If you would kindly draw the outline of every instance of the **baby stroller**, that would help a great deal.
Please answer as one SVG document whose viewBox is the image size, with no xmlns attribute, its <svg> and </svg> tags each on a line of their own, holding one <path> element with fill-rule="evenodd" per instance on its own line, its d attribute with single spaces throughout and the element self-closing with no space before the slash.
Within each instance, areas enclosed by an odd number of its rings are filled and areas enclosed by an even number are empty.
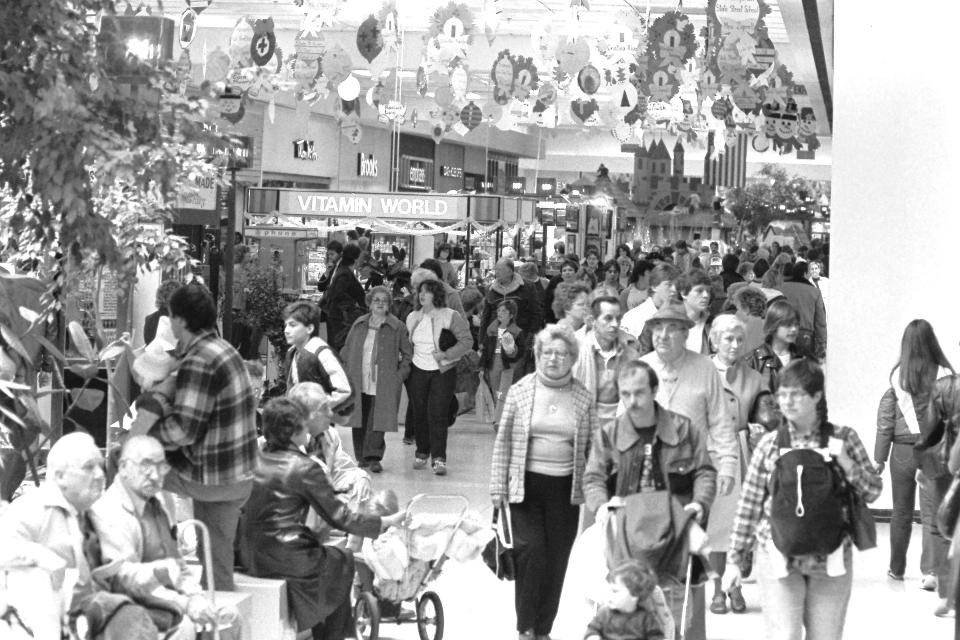
<svg viewBox="0 0 960 640">
<path fill-rule="evenodd" d="M 354 617 L 357 640 L 377 640 L 381 622 L 405 623 L 416 621 L 420 640 L 442 640 L 444 629 L 444 615 L 440 596 L 426 587 L 439 576 L 469 506 L 467 499 L 462 496 L 430 496 L 421 494 L 414 497 L 407 505 L 403 525 L 393 532 L 394 538 L 381 543 L 396 546 L 392 555 L 395 561 L 388 564 L 370 561 L 366 546 L 363 554 L 356 555 L 357 575 L 355 594 Z M 415 616 L 403 610 L 401 606 L 405 601 L 415 605 Z"/>
</svg>

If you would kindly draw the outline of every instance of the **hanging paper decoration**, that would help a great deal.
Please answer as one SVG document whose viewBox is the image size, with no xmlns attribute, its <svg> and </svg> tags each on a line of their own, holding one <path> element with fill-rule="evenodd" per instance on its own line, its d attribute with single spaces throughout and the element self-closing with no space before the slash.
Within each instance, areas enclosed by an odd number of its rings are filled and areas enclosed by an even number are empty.
<svg viewBox="0 0 960 640">
<path fill-rule="evenodd" d="M 366 94 L 366 100 L 368 105 L 372 107 L 377 108 L 384 102 L 386 101 L 386 91 L 384 86 L 380 81 L 377 84 L 369 89 Z"/>
<path fill-rule="evenodd" d="M 499 26 L 502 12 L 501 5 L 501 0 L 483 0 L 482 16 L 484 25 L 484 31 L 488 44 L 492 44 L 496 37 L 497 30 Z"/>
<path fill-rule="evenodd" d="M 220 82 L 225 80 L 230 66 L 230 59 L 228 55 L 218 48 L 206 57 L 204 79 L 214 83 Z"/>
<path fill-rule="evenodd" d="M 583 93 L 588 95 L 592 95 L 596 93 L 600 86 L 601 79 L 599 71 L 592 65 L 588 64 L 580 70 L 577 76 L 577 83 Z"/>
<path fill-rule="evenodd" d="M 194 39 L 196 34 L 197 11 L 189 8 L 182 12 L 178 20 L 178 25 L 177 29 L 179 36 L 179 43 L 182 49 L 188 48 Z"/>
<path fill-rule="evenodd" d="M 390 100 L 385 104 L 381 104 L 378 109 L 379 119 L 383 123 L 393 122 L 397 122 L 402 124 L 405 120 L 406 108 L 403 104 L 396 100 Z M 413 111 L 412 119 L 416 120 L 416 111 Z M 415 121 L 413 126 L 416 126 Z"/>
<path fill-rule="evenodd" d="M 466 94 L 468 89 L 469 77 L 469 73 L 465 63 L 461 62 L 450 70 L 449 77 L 449 87 L 452 92 L 453 98 L 457 103 L 462 104 L 466 99 Z"/>
<path fill-rule="evenodd" d="M 798 128 L 798 137 L 802 147 L 797 153 L 798 159 L 815 159 L 815 152 L 821 146 L 817 134 L 817 123 L 815 113 L 811 107 L 802 107 L 800 110 L 800 116 Z"/>
<path fill-rule="evenodd" d="M 435 101 L 439 107 L 444 108 L 449 106 L 454 102 L 453 90 L 448 86 L 439 86 L 435 93 Z"/>
<path fill-rule="evenodd" d="M 274 23 L 272 18 L 257 19 L 253 24 L 253 35 L 250 44 L 250 56 L 253 63 L 261 67 L 266 66 L 273 57 L 276 50 L 276 38 L 274 32 Z"/>
<path fill-rule="evenodd" d="M 368 63 L 372 62 L 381 52 L 384 46 L 380 23 L 377 18 L 370 14 L 360 25 L 357 31 L 356 41 L 357 47 L 362 57 L 366 59 Z"/>
<path fill-rule="evenodd" d="M 441 141 L 445 131 L 445 126 L 441 123 L 435 123 L 431 129 L 431 134 L 435 142 L 438 143 Z"/>
<path fill-rule="evenodd" d="M 504 105 L 508 103 L 512 96 L 515 70 L 515 64 L 514 59 L 510 54 L 509 50 L 503 50 L 498 55 L 491 69 L 490 77 L 494 84 L 493 95 L 494 100 L 497 104 Z"/>
<path fill-rule="evenodd" d="M 571 102 L 571 112 L 581 123 L 591 125 L 597 124 L 599 120 L 599 106 L 596 99 L 591 98 L 590 100 L 577 99 Z"/>
<path fill-rule="evenodd" d="M 581 38 L 566 38 L 562 39 L 556 51 L 556 58 L 559 64 L 559 69 L 564 73 L 570 76 L 574 76 L 589 62 L 590 56 L 590 49 L 585 39 Z"/>
<path fill-rule="evenodd" d="M 329 48 L 324 55 L 322 59 L 322 73 L 328 79 L 330 88 L 336 87 L 347 78 L 353 68 L 353 64 L 348 55 L 340 45 L 336 44 Z"/>
<path fill-rule="evenodd" d="M 482 111 L 475 103 L 471 101 L 460 111 L 460 121 L 470 130 L 475 129 L 482 122 Z"/>
<path fill-rule="evenodd" d="M 352 144 L 357 145 L 362 141 L 362 128 L 358 125 L 355 124 L 341 128 L 341 130 L 344 135 Z"/>
<path fill-rule="evenodd" d="M 250 54 L 251 42 L 254 38 L 254 31 L 248 17 L 243 17 L 237 20 L 231 35 L 229 50 L 228 50 L 232 68 L 242 68 L 252 66 L 252 59 Z"/>
<path fill-rule="evenodd" d="M 344 80 L 337 85 L 337 92 L 340 98 L 346 102 L 352 102 L 358 98 L 360 91 L 360 84 L 356 77 L 350 74 Z"/>
<path fill-rule="evenodd" d="M 539 89 L 534 108 L 534 112 L 540 113 L 555 105 L 557 100 L 557 88 L 551 83 L 543 83 Z"/>
<path fill-rule="evenodd" d="M 421 64 L 416 73 L 416 78 L 417 90 L 421 97 L 425 96 L 428 90 L 427 75 L 425 65 Z"/>
<path fill-rule="evenodd" d="M 211 0 L 187 0 L 186 5 L 192 10 L 199 14 L 204 10 L 211 4 Z"/>
<path fill-rule="evenodd" d="M 439 70 L 445 67 L 455 58 L 467 59 L 474 29 L 474 22 L 472 13 L 466 4 L 451 1 L 447 5 L 436 10 L 430 20 L 428 32 L 425 37 L 427 58 L 431 64 L 433 70 Z"/>
<path fill-rule="evenodd" d="M 515 75 L 513 91 L 513 96 L 520 100 L 526 100 L 532 92 L 539 88 L 539 74 L 532 58 L 526 58 L 520 56 L 516 59 L 515 66 Z"/>
<path fill-rule="evenodd" d="M 399 52 L 399 35 L 398 14 L 396 4 L 394 0 L 388 0 L 381 9 L 377 16 L 380 28 L 383 48 L 389 54 L 395 54 Z"/>
<path fill-rule="evenodd" d="M 224 119 L 234 124 L 238 123 L 245 116 L 245 98 L 241 94 L 229 91 L 221 95 L 219 100 L 220 116 Z"/>
</svg>

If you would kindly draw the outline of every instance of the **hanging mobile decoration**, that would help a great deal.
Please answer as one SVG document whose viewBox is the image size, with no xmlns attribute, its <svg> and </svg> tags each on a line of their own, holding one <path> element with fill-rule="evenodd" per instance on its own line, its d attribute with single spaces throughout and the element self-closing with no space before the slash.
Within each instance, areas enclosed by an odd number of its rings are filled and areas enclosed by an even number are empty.
<svg viewBox="0 0 960 640">
<path fill-rule="evenodd" d="M 459 116 L 462 124 L 470 130 L 475 129 L 482 122 L 482 111 L 472 100 L 462 109 Z"/>
<path fill-rule="evenodd" d="M 506 105 L 510 100 L 513 94 L 514 84 L 516 69 L 514 57 L 510 55 L 509 50 L 503 50 L 498 55 L 491 69 L 490 77 L 494 84 L 493 93 L 493 98 L 496 103 L 502 105 Z"/>
<path fill-rule="evenodd" d="M 252 62 L 258 66 L 263 67 L 267 65 L 273 57 L 277 48 L 274 30 L 274 23 L 272 18 L 257 19 L 253 25 L 253 35 L 250 44 L 250 55 Z"/>
<path fill-rule="evenodd" d="M 571 112 L 580 122 L 589 126 L 598 124 L 599 120 L 599 105 L 596 99 L 592 98 L 588 100 L 579 99 L 571 101 Z"/>
<path fill-rule="evenodd" d="M 482 16 L 484 27 L 484 31 L 488 44 L 492 45 L 496 37 L 497 32 L 501 19 L 502 10 L 501 5 L 501 0 L 483 0 Z"/>
<path fill-rule="evenodd" d="M 577 77 L 577 83 L 582 92 L 587 95 L 594 95 L 600 87 L 601 79 L 599 71 L 592 65 L 588 64 L 579 71 Z"/>
<path fill-rule="evenodd" d="M 250 54 L 251 46 L 251 42 L 254 37 L 253 27 L 248 17 L 245 16 L 238 19 L 232 32 L 228 51 L 232 68 L 244 68 L 252 65 L 252 59 Z"/>
<path fill-rule="evenodd" d="M 179 43 L 182 49 L 187 49 L 194 40 L 196 33 L 197 12 L 193 9 L 189 8 L 182 12 L 178 20 L 178 25 L 177 29 L 179 36 Z"/>
<path fill-rule="evenodd" d="M 357 31 L 356 42 L 358 50 L 363 58 L 369 63 L 373 61 L 383 50 L 384 46 L 380 22 L 377 18 L 370 14 L 360 25 Z"/>
<path fill-rule="evenodd" d="M 451 0 L 447 5 L 436 10 L 430 20 L 428 32 L 425 37 L 426 49 L 426 57 L 430 65 L 430 71 L 439 71 L 443 69 L 455 58 L 467 59 L 474 29 L 474 22 L 472 13 L 467 5 L 463 3 L 456 3 Z"/>
<path fill-rule="evenodd" d="M 323 74 L 327 79 L 331 89 L 336 87 L 347 78 L 353 68 L 353 64 L 348 55 L 339 44 L 335 44 L 328 49 L 321 60 Z"/>
</svg>

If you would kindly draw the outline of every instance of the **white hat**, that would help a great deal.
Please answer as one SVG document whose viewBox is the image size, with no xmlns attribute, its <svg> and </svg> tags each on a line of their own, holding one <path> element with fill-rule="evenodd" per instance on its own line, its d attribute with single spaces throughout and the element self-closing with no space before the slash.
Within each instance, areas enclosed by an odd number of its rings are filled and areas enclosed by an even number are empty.
<svg viewBox="0 0 960 640">
<path fill-rule="evenodd" d="M 161 316 L 158 322 L 157 331 L 154 338 L 135 359 L 133 365 L 133 372 L 140 386 L 146 386 L 164 379 L 174 370 L 177 360 L 170 352 L 176 348 L 177 342 L 172 330 L 170 319 L 166 316 Z"/>
</svg>

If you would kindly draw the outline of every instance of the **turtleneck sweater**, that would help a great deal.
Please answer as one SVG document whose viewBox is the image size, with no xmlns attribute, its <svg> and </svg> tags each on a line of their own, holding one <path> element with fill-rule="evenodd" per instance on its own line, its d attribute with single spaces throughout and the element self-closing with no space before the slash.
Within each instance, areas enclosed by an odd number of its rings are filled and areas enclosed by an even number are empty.
<svg viewBox="0 0 960 640">
<path fill-rule="evenodd" d="M 574 413 L 573 395 L 569 392 L 572 378 L 570 374 L 558 379 L 547 378 L 538 372 L 534 395 L 533 415 L 528 449 L 527 470 L 532 472 L 550 476 L 561 477 L 572 475 L 574 468 L 574 446 L 577 422 Z"/>
</svg>

